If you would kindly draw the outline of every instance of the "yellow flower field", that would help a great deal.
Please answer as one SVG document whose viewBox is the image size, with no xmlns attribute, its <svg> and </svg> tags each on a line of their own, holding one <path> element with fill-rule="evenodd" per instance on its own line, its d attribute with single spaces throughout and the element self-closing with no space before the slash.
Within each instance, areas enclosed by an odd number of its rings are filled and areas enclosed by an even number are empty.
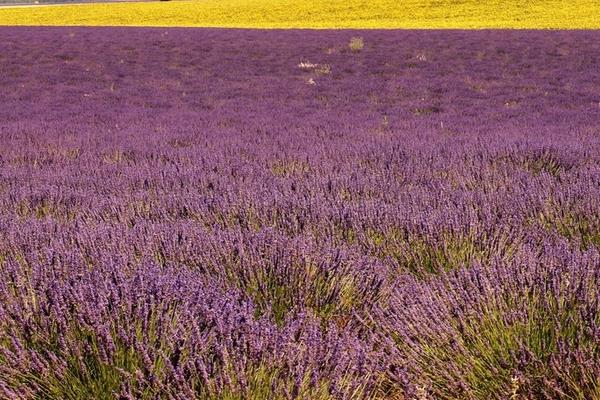
<svg viewBox="0 0 600 400">
<path fill-rule="evenodd" d="M 596 0 L 370 0 L 304 0 L 300 1 L 280 0 L 185 0 L 181 1 L 39 6 L 25 7 L 0 7 L 0 25 L 51 25 L 132 26 L 236 27 L 241 28 L 474 28 L 515 28 L 594 29 L 600 28 L 600 2 Z"/>
</svg>

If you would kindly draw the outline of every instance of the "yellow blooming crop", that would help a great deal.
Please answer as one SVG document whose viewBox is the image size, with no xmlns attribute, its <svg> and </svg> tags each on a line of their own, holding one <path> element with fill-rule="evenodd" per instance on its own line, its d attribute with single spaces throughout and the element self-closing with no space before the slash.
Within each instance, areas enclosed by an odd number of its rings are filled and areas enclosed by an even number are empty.
<svg viewBox="0 0 600 400">
<path fill-rule="evenodd" d="M 64 5 L 0 8 L 0 25 L 40 25 L 137 26 L 176 26 L 262 28 L 550 28 L 563 29 L 567 28 L 592 29 L 600 28 L 600 0 L 337 0 L 184 0 L 186 1 Z"/>
</svg>

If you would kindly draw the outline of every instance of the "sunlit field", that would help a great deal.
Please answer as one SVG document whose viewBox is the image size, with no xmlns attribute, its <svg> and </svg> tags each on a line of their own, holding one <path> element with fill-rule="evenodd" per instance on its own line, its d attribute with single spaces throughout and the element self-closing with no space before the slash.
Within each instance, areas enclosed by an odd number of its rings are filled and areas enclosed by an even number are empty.
<svg viewBox="0 0 600 400">
<path fill-rule="evenodd" d="M 0 399 L 175 399 L 286 400 L 383 399 L 412 400 L 600 399 L 600 31 L 279 31 L 157 28 L 4 28 L 0 31 Z M 177 9 L 185 3 L 143 5 L 143 10 Z M 82 22 L 86 11 L 71 16 Z"/>
<path fill-rule="evenodd" d="M 271 28 L 494 28 L 536 29 L 541 28 L 568 29 L 600 29 L 600 4 L 594 0 L 534 0 L 530 1 L 512 0 L 405 0 L 335 0 L 331 1 L 317 0 L 290 1 L 284 0 L 199 0 L 192 1 L 152 2 L 70 5 L 18 8 L 0 8 L 0 25 L 77 25 L 100 26 L 161 26 Z"/>
<path fill-rule="evenodd" d="M 189 0 L 0 7 L 0 400 L 600 400 L 600 4 L 596 1 L 445 0 L 301 1 L 272 0 Z"/>
</svg>

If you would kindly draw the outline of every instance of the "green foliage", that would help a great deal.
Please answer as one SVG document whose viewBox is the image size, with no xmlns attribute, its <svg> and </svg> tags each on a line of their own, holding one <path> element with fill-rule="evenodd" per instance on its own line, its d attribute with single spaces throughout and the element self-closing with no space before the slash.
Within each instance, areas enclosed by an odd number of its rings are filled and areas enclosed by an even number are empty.
<svg viewBox="0 0 600 400">
<path fill-rule="evenodd" d="M 284 370 L 262 365 L 249 367 L 245 374 L 245 382 L 240 381 L 238 372 L 231 370 L 228 374 L 231 379 L 231 384 L 223 389 L 207 386 L 200 387 L 197 398 L 203 400 L 243 400 L 247 399 L 266 400 L 285 400 L 288 398 L 284 393 L 293 393 L 294 389 L 295 383 L 292 377 L 286 377 Z M 297 399 L 306 400 L 312 399 L 319 400 L 333 400 L 334 398 L 330 393 L 329 383 L 325 382 L 319 382 L 315 385 L 311 384 L 309 375 L 307 374 L 297 389 Z"/>
<path fill-rule="evenodd" d="M 549 173 L 554 176 L 558 176 L 564 170 L 568 169 L 566 165 L 564 165 L 553 151 L 545 150 L 525 157 L 520 161 L 523 168 L 537 175 L 543 172 Z"/>
<path fill-rule="evenodd" d="M 311 172 L 311 166 L 307 162 L 296 160 L 276 160 L 270 165 L 270 170 L 273 175 L 280 177 L 288 177 L 296 175 L 305 175 Z"/>
<path fill-rule="evenodd" d="M 532 220 L 545 229 L 551 231 L 556 232 L 571 241 L 578 243 L 582 249 L 588 249 L 591 245 L 600 248 L 600 216 L 596 214 L 578 210 L 576 206 L 561 205 L 554 202 L 549 202 L 547 206 Z"/>
<path fill-rule="evenodd" d="M 398 229 L 392 229 L 385 233 L 375 230 L 367 231 L 366 244 L 375 255 L 383 259 L 388 258 L 394 260 L 398 273 L 408 272 L 418 277 L 423 278 L 470 265 L 474 262 L 485 262 L 496 256 L 507 258 L 512 257 L 518 245 L 507 234 L 496 232 L 491 234 L 471 232 L 465 233 L 445 231 L 435 236 L 420 235 L 404 232 Z"/>
<path fill-rule="evenodd" d="M 32 354 L 36 354 L 49 361 L 47 371 L 43 374 L 29 373 L 18 378 L 19 384 L 33 383 L 39 390 L 36 399 L 51 400 L 114 399 L 125 381 L 134 387 L 139 383 L 139 372 L 144 376 L 150 373 L 159 381 L 165 377 L 165 356 L 171 353 L 171 343 L 166 342 L 159 326 L 159 319 L 171 318 L 171 323 L 176 324 L 175 309 L 170 307 L 151 310 L 144 325 L 141 320 L 129 321 L 122 316 L 121 321 L 126 330 L 132 330 L 134 343 L 150 342 L 156 351 L 151 366 L 145 361 L 133 343 L 127 344 L 120 340 L 116 332 L 116 326 L 112 326 L 108 334 L 110 338 L 98 336 L 98 329 L 91 326 L 85 326 L 80 323 L 72 324 L 67 331 L 63 330 L 58 322 L 52 326 L 45 329 L 35 329 L 20 338 L 24 347 Z M 159 388 L 145 384 L 145 389 L 138 393 L 139 399 L 153 399 L 160 392 Z M 114 349 L 111 355 L 106 353 L 106 339 L 113 341 Z M 58 364 L 51 360 L 61 360 Z"/>
<path fill-rule="evenodd" d="M 422 380 L 430 385 L 430 391 L 435 399 L 501 399 L 558 398 L 584 400 L 598 397 L 590 397 L 592 393 L 598 394 L 599 386 L 582 387 L 578 383 L 586 380 L 574 379 L 581 372 L 575 363 L 567 365 L 556 365 L 561 346 L 585 348 L 593 346 L 600 350 L 593 336 L 583 331 L 586 324 L 578 310 L 581 305 L 575 294 L 558 300 L 550 292 L 532 291 L 521 299 L 509 294 L 505 296 L 505 304 L 490 303 L 480 305 L 485 314 L 475 313 L 469 318 L 458 318 L 443 322 L 453 325 L 454 334 L 443 341 L 430 341 L 425 337 L 420 339 L 420 346 L 416 352 L 416 368 L 422 376 Z M 442 375 L 439 371 L 448 371 Z"/>
<path fill-rule="evenodd" d="M 364 294 L 359 292 L 355 276 L 348 271 L 328 271 L 320 265 L 307 261 L 299 259 L 287 267 L 287 274 L 277 270 L 277 266 L 266 264 L 264 266 L 247 269 L 241 267 L 230 270 L 231 283 L 238 285 L 253 301 L 257 308 L 258 314 L 269 313 L 278 324 L 282 324 L 290 313 L 300 308 L 304 308 L 313 311 L 315 315 L 326 321 L 332 318 L 341 318 L 359 304 Z"/>
</svg>

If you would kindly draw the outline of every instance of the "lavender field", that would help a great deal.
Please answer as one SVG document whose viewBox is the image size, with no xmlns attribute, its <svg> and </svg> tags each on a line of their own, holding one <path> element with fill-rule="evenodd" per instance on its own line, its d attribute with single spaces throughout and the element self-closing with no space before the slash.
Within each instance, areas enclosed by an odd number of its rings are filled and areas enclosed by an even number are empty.
<svg viewBox="0 0 600 400">
<path fill-rule="evenodd" d="M 600 399 L 600 31 L 286 31 L 95 28 L 0 28 L 0 399 L 418 399 Z"/>
</svg>

